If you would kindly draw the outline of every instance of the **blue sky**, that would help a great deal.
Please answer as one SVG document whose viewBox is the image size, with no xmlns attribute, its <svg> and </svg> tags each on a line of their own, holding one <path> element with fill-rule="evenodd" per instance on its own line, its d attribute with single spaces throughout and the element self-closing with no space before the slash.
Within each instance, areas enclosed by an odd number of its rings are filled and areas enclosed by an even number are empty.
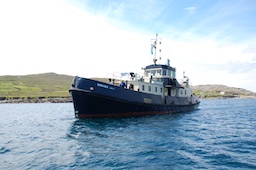
<svg viewBox="0 0 256 170">
<path fill-rule="evenodd" d="M 252 0 L 215 0 L 211 1 L 201 0 L 174 0 L 170 1 L 146 0 L 137 1 L 133 0 L 100 0 L 96 1 L 90 0 L 35 0 L 9 0 L 0 2 L 0 52 L 1 62 L 0 75 L 20 75 L 50 72 L 55 72 L 60 74 L 77 75 L 88 77 L 105 77 L 115 73 L 130 71 L 141 72 L 141 67 L 152 63 L 152 57 L 150 53 L 150 40 L 158 33 L 163 43 L 160 63 L 164 64 L 169 57 L 172 66 L 177 68 L 177 75 L 180 79 L 184 70 L 189 77 L 193 85 L 204 84 L 222 84 L 230 86 L 244 88 L 256 92 L 256 1 Z"/>
</svg>

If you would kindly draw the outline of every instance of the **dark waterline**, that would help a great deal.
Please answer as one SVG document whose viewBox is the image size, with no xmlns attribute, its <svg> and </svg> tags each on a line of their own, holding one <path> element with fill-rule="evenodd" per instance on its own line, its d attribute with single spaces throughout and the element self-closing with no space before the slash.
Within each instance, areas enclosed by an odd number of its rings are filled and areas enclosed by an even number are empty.
<svg viewBox="0 0 256 170">
<path fill-rule="evenodd" d="M 52 104 L 43 103 L 41 104 L 0 104 L 0 169 L 143 169 L 147 168 L 154 169 L 256 169 L 256 100 L 250 99 L 229 99 L 227 100 L 202 100 L 199 110 L 189 112 L 170 115 L 152 116 L 136 118 L 108 119 L 95 119 L 79 120 L 74 118 L 74 113 L 72 103 Z"/>
</svg>

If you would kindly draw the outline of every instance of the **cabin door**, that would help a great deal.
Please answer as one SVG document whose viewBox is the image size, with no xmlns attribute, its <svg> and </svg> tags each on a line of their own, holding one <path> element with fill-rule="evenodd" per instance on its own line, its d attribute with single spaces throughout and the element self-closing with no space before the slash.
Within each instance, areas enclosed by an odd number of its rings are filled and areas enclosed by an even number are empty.
<svg viewBox="0 0 256 170">
<path fill-rule="evenodd" d="M 169 88 L 165 88 L 165 96 L 171 96 L 171 89 Z"/>
<path fill-rule="evenodd" d="M 172 89 L 168 88 L 168 96 L 171 96 L 171 90 Z"/>
</svg>

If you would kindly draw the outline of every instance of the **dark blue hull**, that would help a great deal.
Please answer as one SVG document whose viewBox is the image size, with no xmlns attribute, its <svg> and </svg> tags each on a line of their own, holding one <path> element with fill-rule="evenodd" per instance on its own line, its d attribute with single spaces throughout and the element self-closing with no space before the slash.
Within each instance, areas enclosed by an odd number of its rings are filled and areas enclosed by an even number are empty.
<svg viewBox="0 0 256 170">
<path fill-rule="evenodd" d="M 199 104 L 199 102 L 192 104 L 185 104 L 182 100 L 184 99 L 179 99 L 180 104 L 164 104 L 164 99 L 163 101 L 162 96 L 149 94 L 130 90 L 119 87 L 109 84 L 84 78 L 76 77 L 73 82 L 72 86 L 69 90 L 72 96 L 75 112 L 75 116 L 78 118 L 95 118 L 118 117 L 131 117 L 151 115 L 164 114 L 168 114 L 187 111 L 193 110 L 197 108 Z"/>
</svg>

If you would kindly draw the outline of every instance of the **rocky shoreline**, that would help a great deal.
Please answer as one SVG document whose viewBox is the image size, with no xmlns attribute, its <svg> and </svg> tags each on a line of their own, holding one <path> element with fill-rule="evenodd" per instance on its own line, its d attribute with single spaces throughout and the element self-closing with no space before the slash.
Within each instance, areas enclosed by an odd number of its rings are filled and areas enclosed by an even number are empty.
<svg viewBox="0 0 256 170">
<path fill-rule="evenodd" d="M 8 99 L 9 98 L 2 99 L 0 100 L 0 104 L 3 103 L 68 103 L 72 102 L 72 98 L 70 97 L 58 97 L 54 98 L 24 98 Z"/>
<path fill-rule="evenodd" d="M 199 99 L 202 100 L 207 99 L 211 100 L 226 99 L 256 99 L 256 96 L 227 96 L 213 97 L 200 97 L 199 95 Z"/>
</svg>

